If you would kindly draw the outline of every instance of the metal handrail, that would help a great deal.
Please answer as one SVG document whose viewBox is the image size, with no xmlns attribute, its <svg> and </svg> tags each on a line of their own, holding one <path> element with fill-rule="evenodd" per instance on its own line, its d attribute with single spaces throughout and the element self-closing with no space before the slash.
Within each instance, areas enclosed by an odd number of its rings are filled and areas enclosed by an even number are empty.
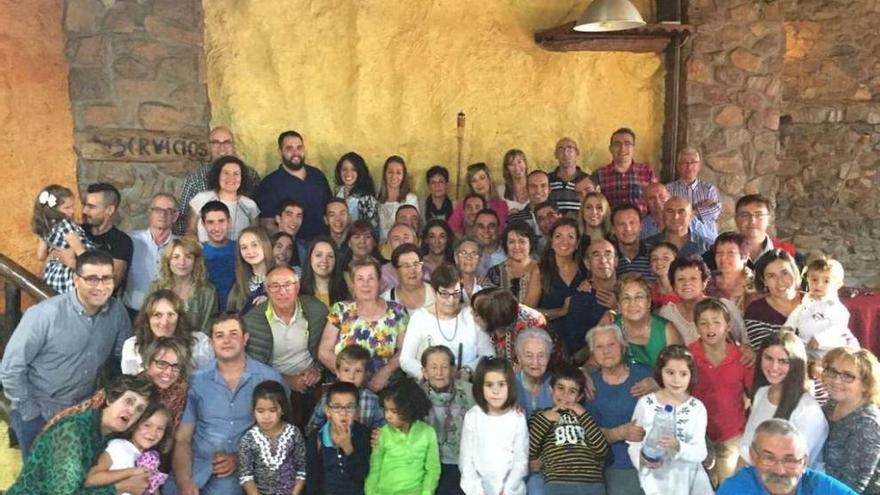
<svg viewBox="0 0 880 495">
<path fill-rule="evenodd" d="M 0 277 L 6 280 L 7 284 L 11 284 L 20 288 L 37 301 L 41 301 L 57 294 L 57 292 L 48 286 L 38 277 L 5 255 L 0 252 Z"/>
</svg>

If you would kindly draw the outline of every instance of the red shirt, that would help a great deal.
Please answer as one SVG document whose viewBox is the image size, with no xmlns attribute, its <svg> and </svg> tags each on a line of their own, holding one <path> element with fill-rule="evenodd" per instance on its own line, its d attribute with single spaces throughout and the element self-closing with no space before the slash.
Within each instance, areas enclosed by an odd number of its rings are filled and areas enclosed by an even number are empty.
<svg viewBox="0 0 880 495">
<path fill-rule="evenodd" d="M 643 217 L 648 212 L 643 197 L 643 190 L 647 185 L 659 181 L 651 167 L 645 164 L 633 162 L 626 172 L 622 173 L 618 171 L 613 162 L 602 167 L 595 172 L 596 181 L 612 208 L 622 204 L 631 203 L 637 205 Z"/>
<path fill-rule="evenodd" d="M 744 430 L 746 419 L 743 397 L 753 382 L 754 368 L 744 366 L 739 362 L 743 354 L 735 344 L 728 342 L 727 353 L 718 367 L 710 364 L 699 339 L 688 346 L 694 357 L 697 370 L 697 381 L 693 391 L 693 396 L 700 400 L 706 407 L 708 416 L 707 435 L 714 442 L 722 442 L 740 435 Z"/>
</svg>

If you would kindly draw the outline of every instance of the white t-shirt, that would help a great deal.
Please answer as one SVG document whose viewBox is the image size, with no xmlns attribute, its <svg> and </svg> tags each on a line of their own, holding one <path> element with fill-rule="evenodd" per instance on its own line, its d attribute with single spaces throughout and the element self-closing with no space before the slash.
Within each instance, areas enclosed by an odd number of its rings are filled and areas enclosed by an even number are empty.
<svg viewBox="0 0 880 495">
<path fill-rule="evenodd" d="M 454 319 L 438 320 L 434 314 L 423 308 L 411 313 L 400 356 L 400 366 L 407 374 L 416 379 L 422 376 L 421 356 L 425 349 L 434 345 L 442 345 L 450 349 L 463 366 L 467 366 L 473 370 L 481 356 L 495 356 L 494 347 L 487 333 L 477 326 L 470 307 L 465 306 Z M 462 352 L 459 357 L 459 344 Z"/>
<path fill-rule="evenodd" d="M 208 337 L 200 331 L 194 331 L 192 334 L 195 340 L 191 349 L 192 359 L 191 368 L 190 372 L 206 367 L 209 362 L 214 359 L 214 354 Z M 144 368 L 139 350 L 136 347 L 135 341 L 136 337 L 130 337 L 124 342 L 121 355 L 121 370 L 123 374 L 130 375 L 136 375 L 141 372 Z"/>
<path fill-rule="evenodd" d="M 489 416 L 478 405 L 471 408 L 465 415 L 462 430 L 459 459 L 459 467 L 461 471 L 461 487 L 466 494 L 485 494 L 526 495 L 525 477 L 528 473 L 528 448 L 529 440 L 527 424 L 524 413 L 513 408 L 499 416 Z"/>
<path fill-rule="evenodd" d="M 125 439 L 113 439 L 108 442 L 105 452 L 109 455 L 111 461 L 111 465 L 109 469 L 112 471 L 131 468 L 135 468 L 135 463 L 138 457 L 141 453 L 137 447 L 131 442 Z M 131 495 L 126 492 L 121 495 Z"/>
<path fill-rule="evenodd" d="M 193 211 L 189 213 L 196 216 L 197 220 L 198 237 L 200 242 L 205 242 L 208 240 L 207 233 L 201 220 L 200 213 L 202 207 L 209 201 L 218 200 L 222 201 L 229 209 L 230 214 L 228 238 L 234 241 L 238 239 L 240 232 L 251 225 L 255 225 L 260 212 L 255 202 L 250 198 L 240 194 L 238 201 L 224 201 L 219 199 L 216 192 L 212 190 L 197 193 L 190 202 L 189 205 Z"/>
<path fill-rule="evenodd" d="M 421 212 L 418 202 L 418 197 L 413 193 L 408 193 L 404 201 L 378 203 L 379 232 L 381 241 L 384 241 L 387 237 L 388 232 L 393 225 L 395 220 L 397 210 L 401 205 L 406 204 L 412 205 L 416 207 L 417 211 Z"/>
</svg>

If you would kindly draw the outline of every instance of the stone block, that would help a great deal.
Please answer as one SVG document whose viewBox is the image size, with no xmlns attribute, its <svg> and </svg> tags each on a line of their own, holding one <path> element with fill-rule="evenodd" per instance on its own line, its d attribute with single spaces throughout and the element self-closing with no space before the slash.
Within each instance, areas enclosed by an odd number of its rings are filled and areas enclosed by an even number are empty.
<svg viewBox="0 0 880 495">
<path fill-rule="evenodd" d="M 103 16 L 105 11 L 104 5 L 98 0 L 66 0 L 65 7 L 64 26 L 67 31 L 75 33 L 94 33 L 98 32 L 100 28 L 99 23 Z"/>
<path fill-rule="evenodd" d="M 770 130 L 775 131 L 779 129 L 780 117 L 780 111 L 777 109 L 769 109 L 764 112 L 762 122 L 764 127 Z"/>
<path fill-rule="evenodd" d="M 103 35 L 97 35 L 75 39 L 75 47 L 72 51 L 70 59 L 72 65 L 81 66 L 99 66 L 103 65 L 106 46 L 106 41 Z"/>
<path fill-rule="evenodd" d="M 746 80 L 746 74 L 741 70 L 734 66 L 725 64 L 717 67 L 715 71 L 716 79 L 721 83 L 729 87 L 736 88 L 742 87 Z"/>
<path fill-rule="evenodd" d="M 766 57 L 769 56 L 782 56 L 784 52 L 783 48 L 785 42 L 784 33 L 780 31 L 772 31 L 771 33 L 759 39 L 751 48 L 754 52 L 762 54 Z"/>
<path fill-rule="evenodd" d="M 706 85 L 703 89 L 704 101 L 713 105 L 720 105 L 724 104 L 730 100 L 728 93 L 729 89 L 728 87 L 720 84 Z"/>
<path fill-rule="evenodd" d="M 120 37 L 113 41 L 118 54 L 119 53 L 125 53 L 139 59 L 150 62 L 155 62 L 174 53 L 174 47 L 152 39 L 127 37 Z"/>
<path fill-rule="evenodd" d="M 712 72 L 711 67 L 701 60 L 696 58 L 691 58 L 687 63 L 687 80 L 692 81 L 709 84 L 713 82 Z"/>
<path fill-rule="evenodd" d="M 208 104 L 207 88 L 205 84 L 193 83 L 183 83 L 176 87 L 169 95 L 169 101 L 173 103 L 197 104 L 200 103 Z"/>
<path fill-rule="evenodd" d="M 768 103 L 765 99 L 762 94 L 752 91 L 742 91 L 736 98 L 737 102 L 740 103 L 745 110 L 750 112 L 755 111 L 762 110 L 768 106 Z"/>
<path fill-rule="evenodd" d="M 124 8 L 115 8 L 110 11 L 105 18 L 102 25 L 102 30 L 107 33 L 124 33 L 122 34 L 132 33 L 142 27 L 134 8 L 127 6 L 130 4 L 121 4 Z"/>
<path fill-rule="evenodd" d="M 117 78 L 115 81 L 116 92 L 120 99 L 126 100 L 143 101 L 155 100 L 164 101 L 173 87 L 163 82 L 155 80 Z"/>
<path fill-rule="evenodd" d="M 758 3 L 746 2 L 732 8 L 728 9 L 728 15 L 730 19 L 746 23 L 752 22 L 758 19 L 761 13 Z"/>
<path fill-rule="evenodd" d="M 730 62 L 736 67 L 742 70 L 750 73 L 754 73 L 759 71 L 764 60 L 759 56 L 752 53 L 742 48 L 736 48 L 730 55 Z"/>
<path fill-rule="evenodd" d="M 745 176 L 741 174 L 719 174 L 717 184 L 721 192 L 737 197 L 741 196 L 746 182 Z M 727 211 L 733 211 L 732 207 Z"/>
<path fill-rule="evenodd" d="M 708 156 L 705 158 L 705 162 L 708 167 L 720 174 L 743 174 L 745 170 L 744 162 L 741 153 L 737 150 L 730 150 L 719 154 Z"/>
<path fill-rule="evenodd" d="M 755 175 L 761 176 L 762 175 L 774 174 L 778 172 L 781 164 L 774 154 L 762 152 L 757 155 L 753 168 Z"/>
<path fill-rule="evenodd" d="M 119 125 L 120 112 L 118 107 L 114 105 L 95 104 L 97 105 L 83 105 L 78 112 L 77 127 L 81 129 L 92 127 L 106 127 L 115 125 Z"/>
<path fill-rule="evenodd" d="M 153 5 L 153 12 L 157 15 L 174 23 L 186 28 L 197 28 L 200 23 L 200 12 L 198 12 L 199 6 L 191 0 L 154 0 Z"/>
<path fill-rule="evenodd" d="M 725 105 L 715 116 L 714 120 L 717 125 L 724 127 L 728 127 L 741 126 L 744 121 L 744 117 L 742 108 L 734 105 Z"/>
<path fill-rule="evenodd" d="M 183 29 L 170 25 L 167 20 L 151 14 L 144 19 L 144 25 L 148 32 L 164 42 L 183 45 L 196 46 L 201 46 L 203 40 L 201 30 L 191 30 Z"/>
<path fill-rule="evenodd" d="M 746 26 L 739 24 L 726 24 L 716 35 L 718 40 L 723 47 L 727 48 L 739 46 L 747 46 L 751 44 L 753 36 Z"/>
<path fill-rule="evenodd" d="M 105 101 L 111 99 L 110 85 L 102 69 L 98 68 L 71 68 L 70 75 L 70 92 L 71 100 L 75 102 L 90 101 L 98 100 Z"/>
<path fill-rule="evenodd" d="M 120 77 L 130 79 L 149 79 L 154 77 L 154 69 L 152 65 L 148 63 L 128 55 L 122 55 L 113 62 L 113 71 Z"/>
<path fill-rule="evenodd" d="M 188 57 L 172 57 L 163 59 L 157 64 L 156 74 L 158 79 L 168 81 L 197 82 L 199 76 L 198 57 L 195 55 Z"/>
<path fill-rule="evenodd" d="M 180 128 L 191 120 L 187 111 L 179 109 L 173 106 L 157 102 L 146 102 L 139 105 L 138 117 L 144 129 L 153 130 L 175 130 Z"/>
</svg>

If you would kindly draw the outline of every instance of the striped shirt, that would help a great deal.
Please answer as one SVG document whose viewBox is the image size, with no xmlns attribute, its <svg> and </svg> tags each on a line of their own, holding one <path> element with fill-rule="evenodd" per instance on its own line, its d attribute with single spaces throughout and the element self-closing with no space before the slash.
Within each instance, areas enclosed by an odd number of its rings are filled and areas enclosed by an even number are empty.
<svg viewBox="0 0 880 495">
<path fill-rule="evenodd" d="M 580 201 L 575 189 L 576 183 L 588 176 L 577 166 L 574 178 L 570 181 L 563 180 L 559 175 L 559 166 L 554 171 L 548 174 L 550 192 L 547 200 L 553 201 L 562 213 L 571 212 L 577 213 L 580 208 Z"/>
<path fill-rule="evenodd" d="M 606 457 L 609 452 L 609 447 L 602 432 L 592 417 L 587 412 L 577 415 L 563 408 L 559 413 L 559 418 L 554 422 L 546 418 L 547 409 L 534 415 L 529 422 L 529 458 L 542 460 L 545 482 L 604 483 L 603 471 Z"/>
<path fill-rule="evenodd" d="M 713 235 L 717 235 L 717 229 L 716 222 L 721 212 L 721 205 L 719 192 L 716 186 L 711 183 L 697 179 L 692 184 L 687 184 L 681 180 L 677 180 L 666 185 L 668 192 L 673 196 L 687 198 L 692 206 L 707 200 L 711 202 L 709 205 L 693 208 L 694 216 L 706 225 L 711 231 Z"/>
<path fill-rule="evenodd" d="M 656 275 L 651 271 L 650 264 L 650 257 L 647 243 L 643 241 L 639 243 L 639 250 L 636 256 L 631 259 L 627 257 L 620 248 L 619 243 L 615 245 L 617 252 L 617 256 L 618 260 L 616 272 L 618 278 L 626 273 L 637 273 L 641 275 L 647 280 L 652 282 L 656 279 Z"/>
<path fill-rule="evenodd" d="M 637 205 L 643 217 L 647 211 L 646 204 L 642 196 L 643 190 L 647 185 L 658 181 L 654 171 L 646 164 L 633 162 L 627 170 L 622 173 L 611 163 L 598 169 L 594 175 L 594 180 L 607 199 L 612 208 L 619 205 L 629 203 Z"/>
<path fill-rule="evenodd" d="M 787 317 L 780 313 L 769 304 L 765 298 L 760 298 L 749 304 L 744 314 L 744 319 L 748 341 L 752 349 L 756 350 L 761 349 L 764 341 L 773 334 L 778 333 L 785 324 Z"/>
<path fill-rule="evenodd" d="M 541 236 L 542 234 L 539 228 L 534 214 L 532 210 L 531 204 L 527 204 L 524 208 L 508 214 L 506 221 L 507 227 L 516 221 L 520 221 L 524 222 L 532 228 L 536 236 Z"/>
</svg>

